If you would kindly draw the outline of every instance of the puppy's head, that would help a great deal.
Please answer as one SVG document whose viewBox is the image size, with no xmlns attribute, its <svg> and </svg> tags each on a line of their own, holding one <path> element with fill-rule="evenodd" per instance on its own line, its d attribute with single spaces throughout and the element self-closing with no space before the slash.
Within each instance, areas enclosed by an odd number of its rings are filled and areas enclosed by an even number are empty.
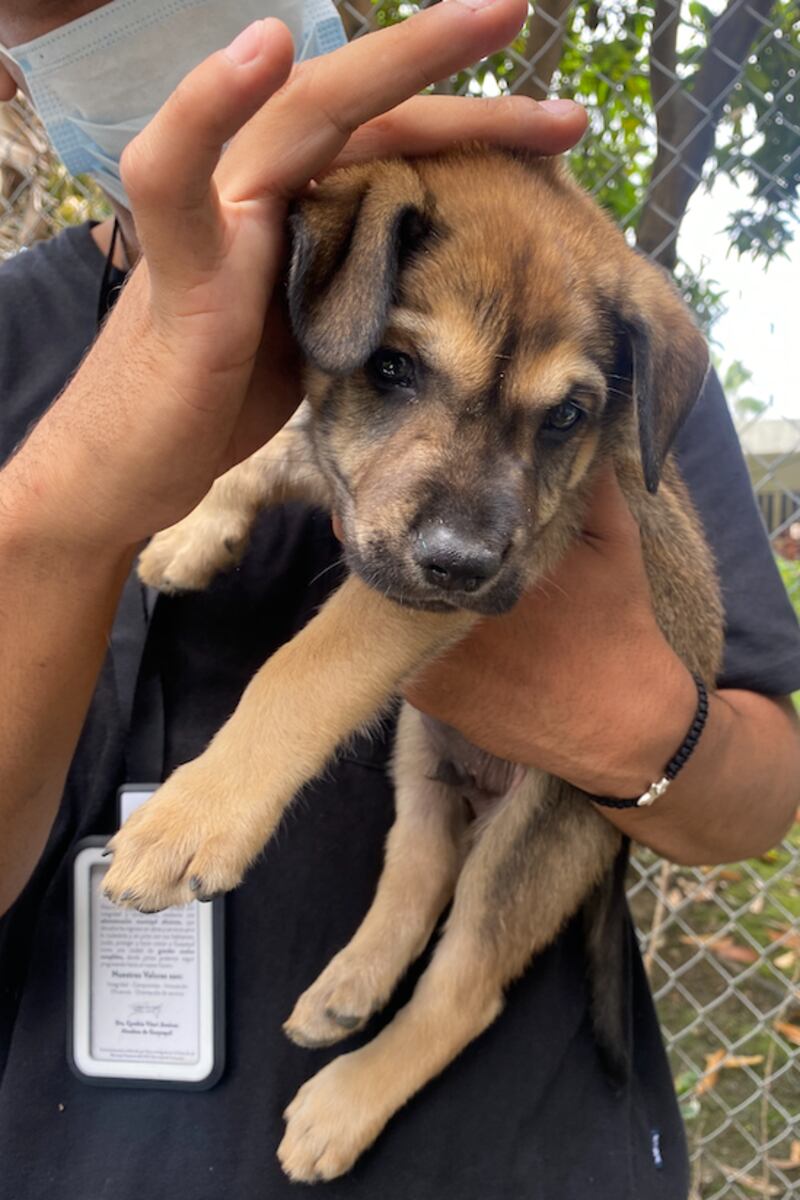
<svg viewBox="0 0 800 1200">
<path fill-rule="evenodd" d="M 637 459 L 645 488 L 654 493 L 673 435 L 700 390 L 707 366 L 707 347 L 671 284 L 658 270 L 634 253 L 610 222 L 552 161 L 523 160 L 497 152 L 460 150 L 434 159 L 381 163 L 336 173 L 297 208 L 288 295 L 293 326 L 308 363 L 307 381 L 318 459 L 332 486 L 350 565 L 372 584 L 399 601 L 423 607 L 456 607 L 496 614 L 514 605 L 524 585 L 550 566 L 579 527 L 592 466 L 602 455 Z"/>
</svg>

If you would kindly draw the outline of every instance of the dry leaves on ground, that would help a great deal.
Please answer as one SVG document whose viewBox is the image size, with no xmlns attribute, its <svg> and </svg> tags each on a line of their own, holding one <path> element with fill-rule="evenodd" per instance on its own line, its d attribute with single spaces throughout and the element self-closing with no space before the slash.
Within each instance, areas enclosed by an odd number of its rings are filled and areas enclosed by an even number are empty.
<svg viewBox="0 0 800 1200">
<path fill-rule="evenodd" d="M 740 1069 L 746 1066 L 760 1065 L 764 1060 L 764 1055 L 729 1055 L 723 1048 L 705 1056 L 705 1071 L 695 1089 L 695 1095 L 700 1096 L 712 1090 L 718 1083 L 721 1070 L 726 1069 Z"/>
<path fill-rule="evenodd" d="M 794 1045 L 800 1046 L 800 1026 L 785 1021 L 775 1020 L 772 1027 Z"/>
<path fill-rule="evenodd" d="M 759 957 L 757 951 L 751 947 L 735 941 L 733 937 L 729 936 L 717 937 L 713 935 L 685 935 L 680 938 L 682 943 L 706 948 L 717 957 L 728 961 L 749 964 L 755 963 Z"/>
<path fill-rule="evenodd" d="M 724 1173 L 728 1182 L 733 1182 L 760 1196 L 785 1196 L 784 1188 L 748 1174 L 740 1173 L 735 1168 L 720 1162 L 719 1166 Z"/>
<path fill-rule="evenodd" d="M 782 946 L 796 951 L 800 951 L 800 931 L 793 929 L 787 925 L 780 928 L 767 930 L 767 935 L 771 942 L 779 942 Z"/>
<path fill-rule="evenodd" d="M 796 1169 L 800 1169 L 800 1140 L 793 1139 L 791 1143 L 790 1150 L 790 1154 L 788 1159 L 770 1159 L 768 1164 L 772 1167 L 783 1170 Z"/>
</svg>

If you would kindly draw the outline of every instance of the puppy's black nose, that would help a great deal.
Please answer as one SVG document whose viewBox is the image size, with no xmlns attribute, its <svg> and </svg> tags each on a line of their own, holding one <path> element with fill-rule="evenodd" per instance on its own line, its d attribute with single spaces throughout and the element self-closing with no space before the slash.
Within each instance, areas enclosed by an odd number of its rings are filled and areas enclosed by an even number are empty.
<svg viewBox="0 0 800 1200">
<path fill-rule="evenodd" d="M 440 590 L 474 592 L 498 574 L 508 546 L 499 547 L 492 546 L 475 534 L 460 530 L 438 521 L 429 521 L 416 529 L 413 548 L 413 557 L 422 570 L 427 582 Z"/>
</svg>

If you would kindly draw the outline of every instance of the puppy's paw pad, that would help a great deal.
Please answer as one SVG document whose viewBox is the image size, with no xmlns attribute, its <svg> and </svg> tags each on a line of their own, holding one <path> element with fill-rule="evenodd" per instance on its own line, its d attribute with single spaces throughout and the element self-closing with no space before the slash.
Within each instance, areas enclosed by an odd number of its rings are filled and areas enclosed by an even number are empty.
<svg viewBox="0 0 800 1200">
<path fill-rule="evenodd" d="M 298 1045 L 310 1048 L 332 1045 L 364 1027 L 372 1014 L 382 1006 L 382 998 L 375 996 L 367 973 L 356 963 L 348 964 L 346 959 L 337 957 L 310 988 L 300 997 L 290 1017 L 283 1027 L 287 1036 Z"/>
<path fill-rule="evenodd" d="M 348 1032 L 354 1031 L 362 1026 L 367 1018 L 363 1016 L 360 1016 L 338 1012 L 334 1007 L 328 1006 L 325 1011 L 325 1015 Z"/>
</svg>

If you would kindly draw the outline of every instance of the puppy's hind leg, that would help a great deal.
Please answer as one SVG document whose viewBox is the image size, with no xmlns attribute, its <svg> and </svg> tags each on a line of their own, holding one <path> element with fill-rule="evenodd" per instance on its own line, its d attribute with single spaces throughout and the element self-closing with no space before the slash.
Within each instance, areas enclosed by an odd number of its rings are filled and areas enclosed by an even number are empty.
<svg viewBox="0 0 800 1200">
<path fill-rule="evenodd" d="M 277 1155 L 291 1179 L 308 1182 L 341 1176 L 376 1138 L 393 1114 L 495 1020 L 502 1008 L 505 987 L 524 970 L 531 956 L 547 946 L 610 866 L 621 841 L 613 827 L 592 809 L 586 798 L 563 783 L 531 771 L 517 793 L 502 805 L 470 852 L 459 877 L 453 907 L 442 939 L 411 1000 L 372 1042 L 331 1062 L 302 1087 L 286 1111 L 287 1129 Z"/>
<path fill-rule="evenodd" d="M 372 1014 L 383 1007 L 406 970 L 428 943 L 438 918 L 452 895 L 462 860 L 467 817 L 464 805 L 456 790 L 434 779 L 437 762 L 419 712 L 405 704 L 400 715 L 395 745 L 394 772 L 397 816 L 387 840 L 385 863 L 372 906 L 350 943 L 338 953 L 311 987 L 301 996 L 283 1029 L 292 1040 L 303 1046 L 330 1045 L 361 1028 Z"/>
</svg>

